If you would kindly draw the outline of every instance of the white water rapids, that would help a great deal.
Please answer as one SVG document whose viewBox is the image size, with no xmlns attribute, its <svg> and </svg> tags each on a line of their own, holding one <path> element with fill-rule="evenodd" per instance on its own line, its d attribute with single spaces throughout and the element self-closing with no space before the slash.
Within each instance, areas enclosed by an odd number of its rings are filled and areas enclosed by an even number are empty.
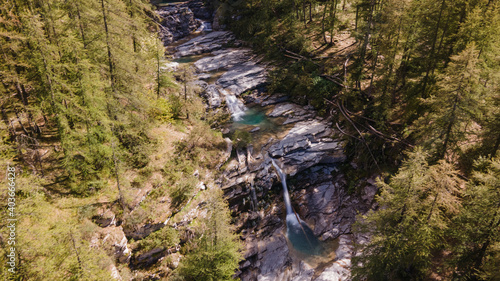
<svg viewBox="0 0 500 281">
<path fill-rule="evenodd" d="M 245 114 L 245 112 L 247 108 L 243 103 L 243 102 L 236 97 L 233 93 L 224 89 L 220 89 L 221 93 L 225 96 L 226 103 L 231 113 L 232 117 L 234 121 L 240 121 Z"/>
</svg>

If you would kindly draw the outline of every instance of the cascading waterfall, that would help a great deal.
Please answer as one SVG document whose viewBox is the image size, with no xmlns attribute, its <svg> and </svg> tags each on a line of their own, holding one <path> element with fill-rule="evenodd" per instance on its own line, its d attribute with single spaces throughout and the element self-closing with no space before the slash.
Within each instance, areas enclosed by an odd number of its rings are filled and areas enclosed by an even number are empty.
<svg viewBox="0 0 500 281">
<path fill-rule="evenodd" d="M 287 237 L 295 249 L 301 252 L 312 255 L 319 255 L 323 252 L 323 248 L 320 242 L 315 236 L 313 232 L 305 222 L 298 216 L 293 209 L 291 204 L 287 186 L 286 181 L 286 176 L 281 169 L 276 163 L 274 159 L 271 158 L 272 163 L 278 173 L 282 183 L 284 200 L 286 208 L 286 217 L 287 233 Z"/>
<path fill-rule="evenodd" d="M 199 21 L 201 21 L 201 25 L 200 26 L 196 32 L 211 32 L 212 30 L 212 26 L 211 22 L 208 22 L 196 19 Z"/>
<path fill-rule="evenodd" d="M 223 89 L 220 89 L 221 93 L 225 96 L 226 103 L 232 115 L 233 120 L 236 121 L 240 121 L 245 114 L 245 112 L 247 109 L 241 100 L 240 100 L 232 93 Z"/>
</svg>

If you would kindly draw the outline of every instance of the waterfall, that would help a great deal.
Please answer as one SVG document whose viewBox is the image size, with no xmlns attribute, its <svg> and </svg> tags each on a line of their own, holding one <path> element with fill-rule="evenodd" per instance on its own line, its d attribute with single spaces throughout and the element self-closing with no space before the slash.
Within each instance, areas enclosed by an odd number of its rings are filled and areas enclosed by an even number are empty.
<svg viewBox="0 0 500 281">
<path fill-rule="evenodd" d="M 240 121 L 245 114 L 245 112 L 247 109 L 244 105 L 234 94 L 229 91 L 227 91 L 224 89 L 220 89 L 220 92 L 225 96 L 226 102 L 227 105 L 232 115 L 234 121 Z"/>
<path fill-rule="evenodd" d="M 211 32 L 212 30 L 212 26 L 211 22 L 209 22 L 198 20 L 201 21 L 201 24 L 197 31 L 198 32 L 204 31 L 207 32 Z"/>
<path fill-rule="evenodd" d="M 290 215 L 290 214 L 295 216 L 294 212 L 292 208 L 290 199 L 286 182 L 286 176 L 281 169 L 276 163 L 274 159 L 271 158 L 272 163 L 278 173 L 279 177 L 280 177 L 283 189 L 284 203 L 285 201 L 287 219 L 288 221 L 288 215 Z"/>
<path fill-rule="evenodd" d="M 286 214 L 287 236 L 293 247 L 301 252 L 312 255 L 319 255 L 323 252 L 323 248 L 320 242 L 316 237 L 310 227 L 296 214 L 291 205 L 291 203 L 286 182 L 286 173 L 285 175 L 279 166 L 278 166 L 273 158 L 271 158 L 272 163 L 278 173 L 282 183 L 284 200 L 286 208 Z"/>
</svg>

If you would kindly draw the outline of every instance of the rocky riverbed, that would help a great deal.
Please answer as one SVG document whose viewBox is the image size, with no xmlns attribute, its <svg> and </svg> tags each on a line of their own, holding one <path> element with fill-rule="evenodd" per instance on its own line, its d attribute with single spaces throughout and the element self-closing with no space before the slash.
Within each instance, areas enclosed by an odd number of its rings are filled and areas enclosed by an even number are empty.
<svg viewBox="0 0 500 281">
<path fill-rule="evenodd" d="M 239 99 L 238 103 L 259 110 L 279 128 L 271 134 L 264 134 L 258 124 L 246 129 L 253 134 L 253 142 L 236 150 L 235 157 L 228 160 L 218 181 L 219 186 L 224 190 L 235 218 L 235 223 L 246 248 L 237 276 L 244 280 L 349 280 L 349 270 L 354 240 L 362 237 L 352 237 L 351 228 L 358 212 L 366 212 L 372 204 L 376 189 L 374 184 L 368 185 L 361 196 L 354 196 L 347 193 L 345 176 L 339 172 L 338 166 L 345 161 L 343 144 L 329 119 L 318 116 L 313 107 L 299 105 L 289 101 L 285 95 L 269 95 L 265 89 L 269 68 L 251 49 L 244 48 L 231 32 L 220 30 L 202 34 L 176 47 L 173 56 L 178 58 L 206 54 L 194 63 L 199 81 L 193 82 L 203 88 L 202 96 L 206 99 L 207 107 L 213 111 L 223 109 L 234 102 L 233 98 Z M 292 203 L 296 211 L 311 227 L 317 237 L 324 241 L 329 253 L 322 257 L 307 257 L 295 252 L 285 237 L 284 205 L 279 190 L 279 180 L 271 165 L 271 157 L 279 161 L 283 169 L 289 176 Z M 190 9 L 184 4 L 166 9 L 172 16 L 177 9 Z M 181 28 L 185 30 L 194 29 L 194 27 Z"/>
</svg>

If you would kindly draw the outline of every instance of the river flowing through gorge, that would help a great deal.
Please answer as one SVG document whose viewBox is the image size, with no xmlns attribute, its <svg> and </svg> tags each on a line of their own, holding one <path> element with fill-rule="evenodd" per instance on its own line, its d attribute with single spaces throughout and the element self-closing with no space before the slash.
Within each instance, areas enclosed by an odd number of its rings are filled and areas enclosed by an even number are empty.
<svg viewBox="0 0 500 281">
<path fill-rule="evenodd" d="M 214 31 L 192 27 L 199 32 L 179 40 L 165 41 L 174 60 L 165 64 L 166 68 L 176 69 L 179 64 L 185 64 L 195 69 L 195 80 L 191 84 L 200 88 L 209 114 L 227 110 L 232 116 L 230 123 L 225 125 L 224 129 L 228 136 L 238 130 L 251 135 L 251 141 L 243 147 L 235 147 L 232 155 L 224 165 L 217 182 L 228 200 L 237 231 L 245 245 L 244 258 L 236 275 L 243 280 L 349 280 L 349 269 L 354 240 L 363 241 L 363 237 L 354 237 L 351 232 L 351 226 L 358 212 L 366 212 L 371 206 L 376 190 L 374 185 L 366 187 L 361 196 L 349 195 L 345 189 L 346 180 L 339 167 L 346 159 L 338 132 L 334 130 L 330 119 L 318 116 L 313 106 L 296 104 L 284 94 L 269 94 L 266 89 L 270 67 L 263 59 L 235 37 L 231 32 L 223 30 L 211 19 L 198 20 L 192 12 L 193 22 L 211 22 L 207 26 L 214 27 Z M 165 21 L 171 20 L 176 10 L 186 8 L 186 2 L 161 8 L 159 14 L 164 10 L 169 11 Z M 174 21 L 164 26 L 171 29 Z M 288 192 L 286 174 L 288 178 L 290 194 Z M 282 189 L 285 201 L 281 195 Z"/>
</svg>

